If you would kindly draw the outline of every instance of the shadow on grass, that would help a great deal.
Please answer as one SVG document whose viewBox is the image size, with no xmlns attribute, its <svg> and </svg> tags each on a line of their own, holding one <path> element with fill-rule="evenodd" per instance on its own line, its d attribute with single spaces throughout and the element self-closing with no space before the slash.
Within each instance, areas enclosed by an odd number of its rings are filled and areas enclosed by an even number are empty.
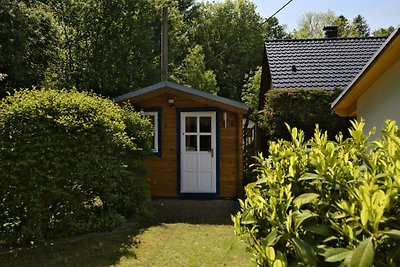
<svg viewBox="0 0 400 267">
<path fill-rule="evenodd" d="M 112 232 L 90 234 L 74 238 L 70 238 L 56 241 L 53 245 L 40 246 L 35 248 L 18 250 L 8 253 L 4 250 L 0 252 L 0 266 L 107 266 L 118 264 L 121 258 L 137 258 L 132 247 L 137 246 L 140 241 L 135 237 L 139 234 L 152 226 L 173 223 L 205 224 L 212 225 L 232 225 L 230 215 L 236 213 L 238 209 L 238 205 L 237 201 L 227 200 L 190 200 L 168 199 L 153 199 L 153 206 L 154 216 L 150 219 L 137 223 L 131 222 Z"/>
<path fill-rule="evenodd" d="M 141 231 L 135 228 L 128 230 L 113 232 L 89 234 L 76 238 L 57 240 L 54 244 L 48 245 L 43 245 L 33 248 L 17 250 L 7 254 L 4 250 L 0 255 L 0 266 L 109 266 L 118 263 L 121 257 L 135 257 L 136 255 L 129 248 L 136 245 L 137 241 L 135 237 Z"/>
<path fill-rule="evenodd" d="M 236 214 L 239 209 L 238 201 L 232 200 L 225 200 L 215 199 L 211 200 L 205 199 L 196 200 L 190 199 L 172 199 L 158 198 L 153 200 L 154 217 L 151 224 L 174 223 L 207 224 L 210 225 L 232 225 L 231 216 L 232 214 Z"/>
</svg>

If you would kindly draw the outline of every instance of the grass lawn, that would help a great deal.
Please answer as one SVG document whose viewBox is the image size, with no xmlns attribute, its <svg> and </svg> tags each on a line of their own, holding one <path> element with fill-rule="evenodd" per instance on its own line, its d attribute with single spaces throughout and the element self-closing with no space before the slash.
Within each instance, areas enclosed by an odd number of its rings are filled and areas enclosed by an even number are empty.
<svg viewBox="0 0 400 267">
<path fill-rule="evenodd" d="M 146 228 L 132 227 L 120 231 L 100 234 L 93 234 L 71 240 L 59 241 L 55 244 L 17 252 L 0 254 L 0 266 L 250 266 L 250 256 L 246 251 L 243 243 L 233 241 L 233 226 L 225 222 L 217 223 L 215 215 L 212 222 L 208 224 L 204 221 L 196 222 L 176 222 L 156 223 Z"/>
</svg>

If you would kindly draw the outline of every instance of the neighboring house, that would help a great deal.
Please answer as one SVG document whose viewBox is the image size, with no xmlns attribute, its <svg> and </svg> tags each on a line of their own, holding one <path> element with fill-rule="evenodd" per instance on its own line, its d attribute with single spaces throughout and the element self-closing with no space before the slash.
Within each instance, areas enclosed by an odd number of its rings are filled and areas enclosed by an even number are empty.
<svg viewBox="0 0 400 267">
<path fill-rule="evenodd" d="M 400 28 L 398 27 L 391 35 L 372 58 L 368 61 L 364 67 L 332 104 L 332 111 L 341 116 L 357 116 L 358 119 L 364 118 L 366 122 L 365 130 L 368 131 L 374 127 L 381 128 L 386 119 L 394 119 L 399 125 L 400 121 Z"/>
<path fill-rule="evenodd" d="M 265 99 L 265 94 L 268 90 L 301 88 L 305 89 L 320 88 L 330 90 L 337 88 L 344 89 L 349 84 L 386 40 L 386 37 L 367 37 L 363 38 L 334 38 L 312 39 L 275 40 L 265 42 L 259 104 L 259 110 L 264 109 Z"/>
<path fill-rule="evenodd" d="M 166 81 L 114 98 L 117 103 L 130 102 L 138 111 L 143 110 L 154 124 L 155 133 L 154 146 L 155 157 L 145 161 L 149 171 L 148 179 L 151 187 L 152 196 L 166 196 L 170 197 L 183 196 L 237 197 L 241 194 L 243 179 L 243 119 L 249 109 L 245 104 Z"/>
<path fill-rule="evenodd" d="M 344 38 L 336 38 L 337 34 L 333 33 L 329 38 L 315 39 L 274 40 L 265 42 L 262 71 L 261 85 L 259 99 L 259 111 L 263 111 L 265 104 L 265 95 L 269 90 L 290 89 L 321 89 L 332 90 L 337 88 L 341 89 L 345 89 L 346 87 L 385 41 L 386 37 Z M 257 140 L 255 145 L 259 148 L 263 148 L 263 144 L 266 142 L 265 137 L 258 128 L 256 136 Z M 329 27 L 331 31 L 333 27 Z"/>
</svg>

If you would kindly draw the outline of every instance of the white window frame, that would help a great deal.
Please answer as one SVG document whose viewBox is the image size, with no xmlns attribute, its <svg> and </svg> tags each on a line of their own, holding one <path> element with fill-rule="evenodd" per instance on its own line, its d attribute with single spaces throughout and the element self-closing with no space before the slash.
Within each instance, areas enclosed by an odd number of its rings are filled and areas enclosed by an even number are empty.
<svg viewBox="0 0 400 267">
<path fill-rule="evenodd" d="M 155 111 L 145 111 L 143 112 L 144 116 L 148 117 L 150 116 L 154 116 L 154 148 L 151 150 L 155 153 L 159 153 L 159 141 L 158 143 L 159 137 L 159 116 L 159 112 Z"/>
</svg>

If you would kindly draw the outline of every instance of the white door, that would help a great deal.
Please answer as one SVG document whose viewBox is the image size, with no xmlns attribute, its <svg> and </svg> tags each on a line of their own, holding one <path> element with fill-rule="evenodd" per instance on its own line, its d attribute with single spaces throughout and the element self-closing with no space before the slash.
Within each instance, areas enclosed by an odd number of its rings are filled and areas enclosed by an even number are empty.
<svg viewBox="0 0 400 267">
<path fill-rule="evenodd" d="M 181 130 L 180 135 L 181 149 L 180 153 L 181 159 L 181 185 L 180 187 L 181 193 L 216 193 L 216 112 L 181 112 Z"/>
</svg>

